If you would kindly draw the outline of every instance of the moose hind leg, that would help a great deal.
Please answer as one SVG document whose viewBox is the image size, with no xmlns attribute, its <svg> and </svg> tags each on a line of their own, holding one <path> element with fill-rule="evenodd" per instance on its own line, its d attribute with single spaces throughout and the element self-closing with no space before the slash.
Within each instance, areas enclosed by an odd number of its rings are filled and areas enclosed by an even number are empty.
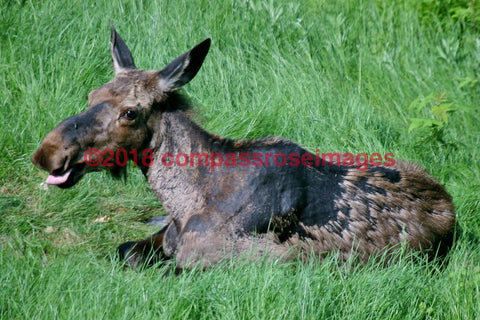
<svg viewBox="0 0 480 320">
<path fill-rule="evenodd" d="M 168 259 L 166 255 L 164 254 L 162 245 L 167 227 L 165 227 L 150 237 L 143 240 L 127 242 L 122 244 L 118 247 L 118 252 L 120 260 L 125 262 L 125 265 L 134 268 L 141 266 L 145 266 L 149 267 L 161 261 Z"/>
</svg>

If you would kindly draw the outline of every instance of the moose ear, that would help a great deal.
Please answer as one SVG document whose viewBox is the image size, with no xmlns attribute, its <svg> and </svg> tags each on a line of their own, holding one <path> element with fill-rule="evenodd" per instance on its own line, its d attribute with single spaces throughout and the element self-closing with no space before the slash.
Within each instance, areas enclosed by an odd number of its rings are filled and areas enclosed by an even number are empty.
<svg viewBox="0 0 480 320">
<path fill-rule="evenodd" d="M 178 89 L 193 79 L 199 70 L 209 50 L 211 42 L 211 39 L 208 38 L 189 51 L 174 60 L 166 67 L 158 73 L 164 91 L 173 91 Z"/>
<path fill-rule="evenodd" d="M 130 51 L 127 46 L 123 40 L 112 25 L 111 28 L 111 51 L 113 63 L 115 73 L 117 73 L 124 69 L 136 69 L 132 55 Z"/>
</svg>

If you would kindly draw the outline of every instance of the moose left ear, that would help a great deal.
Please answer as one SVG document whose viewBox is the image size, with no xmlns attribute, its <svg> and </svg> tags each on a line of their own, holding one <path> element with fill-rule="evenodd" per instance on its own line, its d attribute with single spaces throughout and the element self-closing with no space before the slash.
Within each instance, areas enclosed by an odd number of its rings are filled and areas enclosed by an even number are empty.
<svg viewBox="0 0 480 320">
<path fill-rule="evenodd" d="M 210 47 L 211 39 L 209 37 L 189 51 L 174 60 L 166 67 L 158 73 L 164 91 L 173 91 L 178 89 L 193 79 L 201 67 Z"/>
<path fill-rule="evenodd" d="M 132 55 L 130 51 L 125 43 L 118 33 L 116 31 L 112 24 L 111 27 L 111 51 L 113 63 L 114 70 L 116 74 L 124 69 L 136 69 Z"/>
</svg>

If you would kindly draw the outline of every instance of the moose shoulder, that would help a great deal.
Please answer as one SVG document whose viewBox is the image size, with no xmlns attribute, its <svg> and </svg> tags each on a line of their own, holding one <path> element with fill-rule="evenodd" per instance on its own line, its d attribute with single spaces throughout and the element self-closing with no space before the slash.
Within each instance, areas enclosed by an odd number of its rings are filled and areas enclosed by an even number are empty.
<svg viewBox="0 0 480 320">
<path fill-rule="evenodd" d="M 35 165 L 49 172 L 47 183 L 64 188 L 73 187 L 86 173 L 103 169 L 118 173 L 122 170 L 121 166 L 86 165 L 86 152 L 91 148 L 125 152 L 119 154 L 137 162 L 155 193 L 171 217 L 169 224 L 153 236 L 141 241 L 125 243 L 119 247 L 120 255 L 132 266 L 164 259 L 175 259 L 180 269 L 195 263 L 211 265 L 224 258 L 252 252 L 286 260 L 300 256 L 306 258 L 313 252 L 320 256 L 335 249 L 346 260 L 353 252 L 364 259 L 404 242 L 409 248 L 444 254 L 452 244 L 455 218 L 451 197 L 439 183 L 418 166 L 400 161 L 391 166 L 371 165 L 363 169 L 324 161 L 304 163 L 301 158 L 305 155 L 312 160 L 314 156 L 293 142 L 279 138 L 266 138 L 255 140 L 231 140 L 208 133 L 193 122 L 186 114 L 189 104 L 177 90 L 190 81 L 198 72 L 210 47 L 210 39 L 206 40 L 174 60 L 161 71 L 148 71 L 137 69 L 130 51 L 122 39 L 112 27 L 111 48 L 116 78 L 89 94 L 89 109 L 79 114 L 65 119 L 48 134 L 31 159 Z M 267 157 L 280 154 L 284 156 L 275 158 Z"/>
</svg>

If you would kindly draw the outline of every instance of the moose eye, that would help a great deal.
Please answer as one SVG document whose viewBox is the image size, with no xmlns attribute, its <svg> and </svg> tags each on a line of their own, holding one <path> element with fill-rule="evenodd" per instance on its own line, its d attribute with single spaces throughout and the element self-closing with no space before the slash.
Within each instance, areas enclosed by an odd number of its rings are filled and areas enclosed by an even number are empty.
<svg viewBox="0 0 480 320">
<path fill-rule="evenodd" d="M 123 116 L 128 120 L 134 120 L 137 116 L 137 112 L 134 110 L 126 110 L 128 111 L 124 112 Z"/>
</svg>

